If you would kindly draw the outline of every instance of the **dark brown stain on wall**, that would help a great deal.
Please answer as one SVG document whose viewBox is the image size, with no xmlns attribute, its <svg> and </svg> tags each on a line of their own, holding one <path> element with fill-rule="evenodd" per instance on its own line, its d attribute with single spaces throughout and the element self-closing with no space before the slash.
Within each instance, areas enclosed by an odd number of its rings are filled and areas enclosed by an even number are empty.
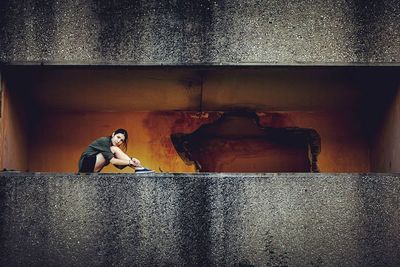
<svg viewBox="0 0 400 267">
<path fill-rule="evenodd" d="M 192 133 L 188 134 L 182 133 L 175 133 L 170 136 L 176 150 L 186 164 L 195 164 L 197 170 L 203 172 L 319 172 L 317 158 L 321 148 L 321 142 L 319 134 L 313 129 L 294 127 L 279 127 L 261 126 L 257 113 L 241 112 L 226 112 L 216 121 L 202 126 Z M 274 125 L 279 125 L 279 117 L 272 115 L 270 123 Z"/>
<path fill-rule="evenodd" d="M 165 111 L 148 112 L 143 122 L 143 126 L 148 129 L 147 133 L 149 140 L 149 146 L 153 157 L 157 159 L 168 159 L 168 164 L 160 164 L 159 171 L 163 172 L 168 171 L 176 172 L 178 167 L 174 165 L 172 158 L 179 158 L 179 157 L 175 148 L 171 141 L 171 134 L 173 135 L 177 133 L 185 133 L 190 134 L 203 125 L 213 122 L 220 118 L 221 114 L 220 112 L 187 112 Z"/>
</svg>

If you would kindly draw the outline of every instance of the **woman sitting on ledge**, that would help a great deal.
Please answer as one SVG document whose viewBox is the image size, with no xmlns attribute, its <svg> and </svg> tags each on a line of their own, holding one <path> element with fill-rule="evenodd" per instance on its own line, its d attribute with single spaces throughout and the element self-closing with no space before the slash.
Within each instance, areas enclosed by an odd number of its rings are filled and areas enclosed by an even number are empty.
<svg viewBox="0 0 400 267">
<path fill-rule="evenodd" d="M 128 140 L 128 132 L 124 129 L 118 129 L 113 132 L 111 136 L 107 137 L 102 137 L 92 142 L 82 154 L 79 161 L 79 172 L 83 173 L 100 172 L 102 168 L 111 163 L 117 168 L 122 169 L 128 166 L 135 170 L 135 173 L 152 173 L 153 171 L 142 166 L 138 159 L 129 157 L 125 152 L 126 152 Z"/>
</svg>

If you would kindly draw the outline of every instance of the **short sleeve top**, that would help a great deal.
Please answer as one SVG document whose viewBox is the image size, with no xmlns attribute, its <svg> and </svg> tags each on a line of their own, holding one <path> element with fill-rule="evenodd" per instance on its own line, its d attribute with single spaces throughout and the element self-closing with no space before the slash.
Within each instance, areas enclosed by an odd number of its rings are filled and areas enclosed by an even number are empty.
<svg viewBox="0 0 400 267">
<path fill-rule="evenodd" d="M 114 155 L 111 151 L 112 142 L 111 141 L 111 137 L 101 137 L 92 142 L 82 154 L 79 161 L 79 169 L 80 167 L 81 169 L 83 160 L 85 157 L 89 157 L 94 156 L 100 153 L 103 155 L 106 160 L 106 165 L 108 165 L 110 161 L 114 156 Z"/>
</svg>

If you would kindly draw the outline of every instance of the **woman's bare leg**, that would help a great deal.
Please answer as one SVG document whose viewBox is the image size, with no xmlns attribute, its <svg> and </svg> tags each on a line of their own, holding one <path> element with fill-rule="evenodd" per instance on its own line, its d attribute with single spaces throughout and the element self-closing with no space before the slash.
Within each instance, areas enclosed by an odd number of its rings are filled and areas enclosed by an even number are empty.
<svg viewBox="0 0 400 267">
<path fill-rule="evenodd" d="M 105 160 L 104 156 L 100 153 L 96 155 L 96 161 L 94 169 L 94 172 L 100 172 L 103 167 L 104 167 L 106 163 L 106 158 Z"/>
</svg>

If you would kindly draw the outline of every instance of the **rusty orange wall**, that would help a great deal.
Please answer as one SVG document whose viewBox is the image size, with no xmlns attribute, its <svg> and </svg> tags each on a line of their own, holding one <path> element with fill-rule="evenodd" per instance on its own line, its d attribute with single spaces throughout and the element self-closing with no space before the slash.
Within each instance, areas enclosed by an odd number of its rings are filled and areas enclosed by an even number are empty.
<svg viewBox="0 0 400 267">
<path fill-rule="evenodd" d="M 307 128 L 313 128 L 321 135 L 321 146 L 322 150 L 318 160 L 321 172 L 367 172 L 370 170 L 369 153 L 369 142 L 362 124 L 361 119 L 357 113 L 342 111 L 344 112 L 331 112 L 309 113 L 304 112 L 294 113 L 288 116 L 288 121 L 294 123 L 291 125 Z"/>
<path fill-rule="evenodd" d="M 80 155 L 90 142 L 99 137 L 110 135 L 116 128 L 125 128 L 129 134 L 128 154 L 141 160 L 143 164 L 157 171 L 172 172 L 194 172 L 194 166 L 188 166 L 184 164 L 176 152 L 170 140 L 171 131 L 193 131 L 202 123 L 210 120 L 209 116 L 203 116 L 192 113 L 178 113 L 120 112 L 116 113 L 110 112 L 83 113 L 48 113 L 43 115 L 33 131 L 32 140 L 30 144 L 30 160 L 29 169 L 33 171 L 77 172 L 77 163 Z M 109 165 L 102 171 L 107 172 L 132 172 L 129 168 L 120 171 Z"/>
<path fill-rule="evenodd" d="M 89 143 L 96 138 L 110 134 L 115 129 L 121 127 L 127 129 L 130 135 L 129 139 L 128 154 L 138 157 L 145 165 L 157 171 L 172 172 L 195 172 L 194 166 L 187 166 L 176 153 L 170 140 L 170 134 L 180 132 L 189 133 L 195 130 L 202 124 L 212 122 L 220 116 L 218 112 L 197 114 L 193 112 L 104 112 L 100 113 L 82 112 L 51 112 L 42 114 L 40 120 L 35 123 L 29 148 L 29 171 L 77 172 L 77 163 L 80 155 Z M 283 112 L 271 114 L 260 112 L 260 116 L 264 125 L 279 127 L 294 126 L 312 128 L 318 131 L 322 140 L 322 150 L 319 160 L 321 172 L 369 172 L 369 156 L 368 143 L 364 135 L 357 114 L 349 112 Z M 121 172 L 109 165 L 104 172 Z M 124 172 L 131 172 L 130 168 L 121 171 Z"/>
<path fill-rule="evenodd" d="M 4 96 L 5 84 L 3 78 L 2 79 L 2 74 L 0 71 L 0 115 L 1 113 L 0 120 L 0 147 L 1 151 L 0 152 L 0 168 L 3 169 L 4 169 L 4 165 L 3 163 L 4 159 L 3 157 L 5 133 L 4 132 Z"/>
<path fill-rule="evenodd" d="M 10 89 L 3 80 L 1 81 L 2 85 L 1 98 L 2 96 L 1 125 L 1 169 L 26 171 L 28 168 L 28 134 L 26 106 L 19 96 L 17 92 Z"/>
<path fill-rule="evenodd" d="M 373 172 L 381 172 L 400 173 L 400 85 L 391 103 L 390 104 L 377 132 L 377 134 L 372 147 L 371 164 L 371 168 Z"/>
</svg>

